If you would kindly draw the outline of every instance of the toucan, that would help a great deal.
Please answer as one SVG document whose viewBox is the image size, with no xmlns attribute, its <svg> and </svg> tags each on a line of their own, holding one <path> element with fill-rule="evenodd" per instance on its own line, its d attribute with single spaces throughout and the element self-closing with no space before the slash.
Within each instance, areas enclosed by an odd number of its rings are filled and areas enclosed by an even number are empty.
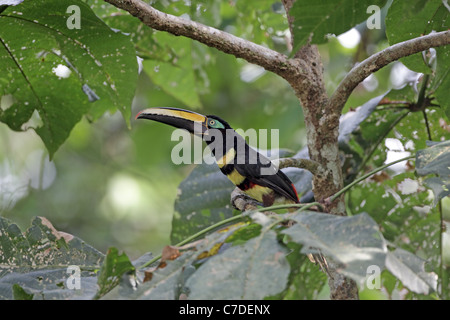
<svg viewBox="0 0 450 320">
<path fill-rule="evenodd" d="M 206 116 L 195 112 L 176 108 L 162 107 L 160 108 L 150 108 L 143 110 L 137 114 L 136 119 L 149 119 L 186 130 L 193 134 L 201 137 L 209 147 L 221 172 L 229 178 L 231 182 L 249 196 L 259 202 L 265 207 L 280 203 L 285 204 L 299 203 L 298 194 L 293 184 L 287 176 L 280 170 L 266 157 L 249 146 L 243 137 L 238 134 L 226 121 L 217 116 L 211 115 Z"/>
<path fill-rule="evenodd" d="M 249 146 L 243 137 L 238 134 L 226 121 L 217 116 L 211 115 L 206 116 L 195 112 L 176 108 L 160 107 L 162 108 L 150 108 L 143 110 L 137 114 L 136 119 L 149 119 L 186 130 L 193 134 L 201 137 L 209 147 L 221 172 L 229 178 L 231 182 L 249 196 L 267 207 L 275 203 L 290 204 L 300 203 L 295 187 L 288 177 L 280 170 L 266 157 Z M 322 270 L 330 276 L 327 260 L 320 254 L 307 254 L 311 262 L 319 264 Z"/>
</svg>

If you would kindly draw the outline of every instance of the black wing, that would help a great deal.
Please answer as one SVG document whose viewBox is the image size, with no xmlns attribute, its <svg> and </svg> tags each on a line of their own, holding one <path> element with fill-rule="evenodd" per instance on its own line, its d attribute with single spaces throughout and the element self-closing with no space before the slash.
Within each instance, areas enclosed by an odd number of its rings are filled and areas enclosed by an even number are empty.
<svg viewBox="0 0 450 320">
<path fill-rule="evenodd" d="M 277 169 L 270 161 L 269 159 L 248 146 L 246 144 L 245 163 L 242 163 L 242 158 L 239 162 L 239 156 L 236 157 L 234 165 L 235 169 L 242 175 L 246 177 L 249 181 L 259 185 L 267 187 L 273 190 L 277 193 L 299 204 L 299 199 L 295 187 L 291 181 L 282 171 Z M 238 150 L 237 155 L 241 154 Z"/>
</svg>

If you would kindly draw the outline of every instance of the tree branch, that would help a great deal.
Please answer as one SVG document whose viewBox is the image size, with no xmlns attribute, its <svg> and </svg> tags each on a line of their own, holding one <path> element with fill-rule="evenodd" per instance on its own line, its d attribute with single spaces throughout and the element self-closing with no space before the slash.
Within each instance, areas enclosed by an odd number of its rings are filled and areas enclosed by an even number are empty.
<svg viewBox="0 0 450 320">
<path fill-rule="evenodd" d="M 231 194 L 231 202 L 233 206 L 233 207 L 242 212 L 258 209 L 258 202 L 251 198 L 238 188 L 236 187 Z"/>
<path fill-rule="evenodd" d="M 292 85 L 299 72 L 305 77 L 310 73 L 309 66 L 298 59 L 298 53 L 295 59 L 290 59 L 285 55 L 260 45 L 206 25 L 193 21 L 161 12 L 140 0 L 104 0 L 109 3 L 128 12 L 139 19 L 148 26 L 156 30 L 165 31 L 177 36 L 184 36 L 239 58 L 260 66 L 285 78 Z M 450 44 L 450 30 L 431 34 L 399 43 L 385 49 L 373 55 L 353 68 L 341 82 L 329 101 L 327 110 L 334 110 L 341 111 L 350 95 L 356 86 L 371 74 L 392 62 L 404 57 L 432 48 Z M 294 0 L 282 0 L 288 12 Z M 289 24 L 292 30 L 293 18 L 288 14 Z M 301 85 L 301 81 L 297 81 L 297 85 Z"/>
<path fill-rule="evenodd" d="M 292 70 L 291 62 L 288 57 L 280 53 L 265 47 L 235 36 L 231 34 L 197 22 L 161 12 L 140 0 L 104 0 L 107 2 L 130 13 L 132 15 L 138 18 L 146 25 L 156 30 L 165 31 L 177 36 L 184 36 L 197 41 L 226 53 L 230 54 L 262 67 L 281 76 L 285 75 L 290 70 Z"/>
<path fill-rule="evenodd" d="M 282 158 L 278 160 L 278 169 L 284 169 L 282 168 L 292 167 L 304 169 L 310 171 L 314 176 L 319 170 L 320 164 L 315 161 L 309 159 L 293 158 Z M 244 193 L 243 191 L 236 187 L 231 194 L 231 202 L 234 208 L 242 212 L 257 209 L 259 203 Z"/>
<path fill-rule="evenodd" d="M 357 85 L 370 75 L 380 69 L 394 61 L 407 56 L 424 51 L 433 47 L 437 47 L 450 44 L 450 30 L 433 33 L 428 35 L 401 42 L 387 48 L 371 56 L 353 68 L 340 83 L 330 99 L 329 102 L 330 109 L 341 112 L 348 98 Z"/>
<path fill-rule="evenodd" d="M 319 172 L 320 164 L 317 162 L 309 159 L 297 158 L 282 158 L 278 160 L 278 168 L 281 169 L 291 167 L 299 168 L 307 170 L 313 174 L 314 175 L 318 174 Z"/>
</svg>

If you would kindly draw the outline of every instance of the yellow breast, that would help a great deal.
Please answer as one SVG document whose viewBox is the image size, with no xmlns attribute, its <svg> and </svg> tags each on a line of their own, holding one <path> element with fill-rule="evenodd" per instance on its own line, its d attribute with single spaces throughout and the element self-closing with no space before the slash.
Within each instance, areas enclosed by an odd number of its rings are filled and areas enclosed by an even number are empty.
<svg viewBox="0 0 450 320">
<path fill-rule="evenodd" d="M 221 168 L 230 163 L 233 161 L 236 155 L 236 152 L 234 148 L 229 149 L 227 152 L 221 159 L 215 161 L 218 165 L 220 169 Z"/>
<path fill-rule="evenodd" d="M 269 193 L 273 192 L 270 188 L 262 186 L 256 185 L 253 186 L 253 187 L 246 190 L 244 192 L 252 198 L 260 202 L 264 202 L 263 200 L 263 196 L 266 195 L 271 194 Z"/>
<path fill-rule="evenodd" d="M 236 169 L 232 169 L 234 170 L 229 174 L 226 176 L 234 183 L 232 184 L 238 185 L 245 181 L 245 177 L 238 173 Z"/>
</svg>

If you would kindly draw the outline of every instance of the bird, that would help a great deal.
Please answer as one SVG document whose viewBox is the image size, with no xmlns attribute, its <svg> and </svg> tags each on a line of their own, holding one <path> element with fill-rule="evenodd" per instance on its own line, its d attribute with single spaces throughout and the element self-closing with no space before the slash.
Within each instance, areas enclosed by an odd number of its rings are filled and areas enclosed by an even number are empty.
<svg viewBox="0 0 450 320">
<path fill-rule="evenodd" d="M 136 115 L 136 119 L 148 119 L 169 125 L 177 128 L 184 129 L 193 134 L 201 137 L 206 143 L 210 149 L 221 172 L 228 177 L 231 182 L 251 198 L 260 203 L 265 207 L 269 207 L 275 204 L 298 204 L 300 201 L 294 185 L 291 180 L 266 157 L 249 146 L 243 137 L 238 134 L 226 121 L 216 115 L 203 115 L 192 111 L 169 107 L 143 109 Z M 332 277 L 328 270 L 328 262 L 321 252 L 313 254 L 308 252 L 307 256 L 312 263 L 317 264 L 328 276 Z M 292 212 L 298 208 L 289 208 L 288 211 Z"/>
<path fill-rule="evenodd" d="M 214 115 L 203 115 L 192 111 L 169 107 L 156 107 L 142 110 L 136 115 L 136 119 L 148 119 L 186 130 L 193 134 L 201 137 L 209 147 L 220 170 L 237 187 L 250 197 L 266 207 L 276 204 L 295 204 L 300 203 L 298 195 L 294 185 L 291 180 L 266 157 L 248 145 L 244 138 L 240 135 L 223 119 Z"/>
</svg>

